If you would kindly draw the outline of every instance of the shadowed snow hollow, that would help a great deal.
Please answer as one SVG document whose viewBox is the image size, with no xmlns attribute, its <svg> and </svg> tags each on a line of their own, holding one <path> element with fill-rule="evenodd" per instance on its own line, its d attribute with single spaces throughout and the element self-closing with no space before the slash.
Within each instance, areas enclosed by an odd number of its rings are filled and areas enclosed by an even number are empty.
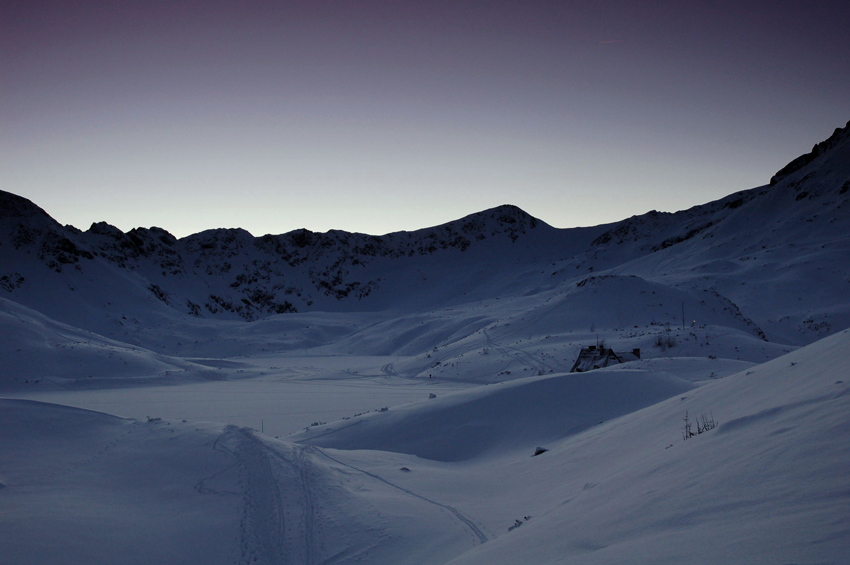
<svg viewBox="0 0 850 565">
<path fill-rule="evenodd" d="M 537 444 L 553 441 L 578 433 L 602 422 L 640 409 L 692 388 L 693 384 L 670 375 L 628 370 L 600 371 L 529 378 L 489 386 L 362 416 L 305 431 L 290 438 L 301 443 L 341 449 L 368 449 L 405 453 L 440 461 L 461 461 L 484 455 L 499 455 L 525 449 L 530 455 Z"/>
</svg>

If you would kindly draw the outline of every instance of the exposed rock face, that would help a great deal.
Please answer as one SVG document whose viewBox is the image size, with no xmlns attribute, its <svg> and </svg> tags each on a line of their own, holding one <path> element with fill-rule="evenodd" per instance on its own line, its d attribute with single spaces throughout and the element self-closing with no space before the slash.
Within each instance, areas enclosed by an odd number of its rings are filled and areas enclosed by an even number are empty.
<svg viewBox="0 0 850 565">
<path fill-rule="evenodd" d="M 23 276 L 19 273 L 16 272 L 9 275 L 0 276 L 0 288 L 8 292 L 11 292 L 21 287 L 25 280 Z"/>
</svg>

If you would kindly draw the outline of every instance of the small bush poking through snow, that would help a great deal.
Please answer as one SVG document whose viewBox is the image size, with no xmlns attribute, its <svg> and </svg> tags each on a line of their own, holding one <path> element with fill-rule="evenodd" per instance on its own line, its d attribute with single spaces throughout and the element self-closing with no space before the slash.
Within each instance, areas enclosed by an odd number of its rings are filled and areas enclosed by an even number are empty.
<svg viewBox="0 0 850 565">
<path fill-rule="evenodd" d="M 686 411 L 684 419 L 684 425 L 682 433 L 684 441 L 696 435 L 701 434 L 717 427 L 717 423 L 713 417 L 713 413 L 709 418 L 704 413 L 700 418 L 696 418 L 697 430 L 695 434 L 692 429 L 692 424 L 689 419 L 689 413 Z"/>
<path fill-rule="evenodd" d="M 655 345 L 663 350 L 674 347 L 677 343 L 675 338 L 676 337 L 669 333 L 666 335 L 660 334 L 656 336 Z"/>
</svg>

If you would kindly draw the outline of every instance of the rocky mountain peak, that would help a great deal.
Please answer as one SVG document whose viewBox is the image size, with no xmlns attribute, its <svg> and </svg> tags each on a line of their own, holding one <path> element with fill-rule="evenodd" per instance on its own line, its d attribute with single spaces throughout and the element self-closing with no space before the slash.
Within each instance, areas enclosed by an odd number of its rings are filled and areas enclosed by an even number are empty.
<svg viewBox="0 0 850 565">
<path fill-rule="evenodd" d="M 95 235 L 107 236 L 117 240 L 125 235 L 120 229 L 104 221 L 93 223 L 87 231 L 87 232 Z"/>
</svg>

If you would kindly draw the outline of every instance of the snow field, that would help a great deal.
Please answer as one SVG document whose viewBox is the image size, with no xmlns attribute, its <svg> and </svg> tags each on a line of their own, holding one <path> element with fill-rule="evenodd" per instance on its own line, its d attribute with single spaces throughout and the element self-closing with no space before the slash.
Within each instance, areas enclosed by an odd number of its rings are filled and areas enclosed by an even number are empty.
<svg viewBox="0 0 850 565">
<path fill-rule="evenodd" d="M 5 515 L 2 543 L 16 564 L 35 560 L 105 562 L 97 556 L 126 557 L 127 561 L 202 562 L 402 562 L 488 562 L 671 563 L 686 559 L 698 563 L 783 561 L 841 563 L 850 543 L 847 524 L 850 446 L 843 434 L 850 416 L 845 360 L 850 350 L 850 333 L 843 332 L 775 360 L 697 387 L 678 379 L 673 397 L 629 413 L 632 396 L 622 392 L 620 414 L 575 433 L 550 433 L 560 419 L 594 405 L 588 397 L 572 394 L 573 402 L 550 403 L 554 392 L 545 386 L 583 376 L 591 389 L 618 394 L 621 379 L 643 379 L 641 389 L 660 388 L 671 378 L 621 367 L 587 374 L 529 378 L 448 395 L 365 417 L 361 426 L 345 424 L 347 447 L 364 447 L 382 437 L 382 450 L 324 448 L 275 440 L 244 428 L 205 426 L 169 421 L 132 421 L 60 406 L 22 401 L 2 400 L 2 461 L 0 500 L 15 513 Z M 458 433 L 433 443 L 443 448 L 442 461 L 400 452 L 411 445 L 409 429 L 435 430 L 452 417 Z M 467 439 L 460 416 L 481 425 L 480 440 L 499 448 L 452 458 Z M 693 418 L 710 413 L 720 426 L 683 442 L 681 432 L 685 410 Z M 517 434 L 516 407 L 535 406 L 540 415 Z M 457 410 L 453 407 L 488 402 L 487 409 Z M 532 458 L 538 439 L 549 451 Z M 141 547 L 141 538 L 166 541 Z M 509 399 L 529 395 L 513 405 Z"/>
</svg>

